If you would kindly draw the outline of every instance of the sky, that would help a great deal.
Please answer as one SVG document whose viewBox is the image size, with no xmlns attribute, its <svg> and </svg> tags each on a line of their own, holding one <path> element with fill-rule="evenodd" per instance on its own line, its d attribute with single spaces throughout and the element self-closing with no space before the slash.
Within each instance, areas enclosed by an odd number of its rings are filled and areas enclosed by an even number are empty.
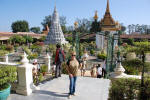
<svg viewBox="0 0 150 100">
<path fill-rule="evenodd" d="M 0 0 L 0 32 L 11 32 L 11 24 L 14 22 L 18 20 L 24 20 L 28 21 L 30 28 L 32 27 L 36 27 L 38 26 L 42 28 L 41 22 L 43 21 L 44 17 L 49 15 L 53 13 L 54 7 L 56 3 L 56 5 L 57 9 L 60 16 L 65 16 L 67 19 L 67 26 L 73 25 L 73 24 L 78 17 L 80 19 L 85 18 L 89 19 L 93 17 L 96 10 L 98 11 L 99 20 L 102 19 L 106 9 L 107 0 Z M 150 0 L 110 0 L 110 9 L 112 16 L 116 22 L 117 21 L 118 21 L 126 26 L 130 24 L 143 24 L 150 25 Z"/>
</svg>

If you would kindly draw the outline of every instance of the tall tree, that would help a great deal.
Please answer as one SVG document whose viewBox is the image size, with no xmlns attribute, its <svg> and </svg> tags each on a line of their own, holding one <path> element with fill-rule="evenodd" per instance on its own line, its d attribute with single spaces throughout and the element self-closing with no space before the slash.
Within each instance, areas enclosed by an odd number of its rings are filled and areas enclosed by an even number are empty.
<svg viewBox="0 0 150 100">
<path fill-rule="evenodd" d="M 90 32 L 96 32 L 94 33 L 101 31 L 99 22 L 97 22 L 96 18 L 92 23 L 91 27 Z"/>
<path fill-rule="evenodd" d="M 12 30 L 14 33 L 19 32 L 29 32 L 29 25 L 27 21 L 23 20 L 21 21 L 17 21 L 12 23 L 11 28 L 12 26 Z"/>
<path fill-rule="evenodd" d="M 78 22 L 78 26 L 77 31 L 81 33 L 89 33 L 90 31 L 91 26 L 92 22 L 92 21 L 85 18 L 81 19 L 76 19 L 76 22 Z"/>
<path fill-rule="evenodd" d="M 52 16 L 50 14 L 49 16 L 45 16 L 44 21 L 43 19 L 43 23 L 42 21 L 41 23 L 43 27 L 43 29 L 44 31 L 47 25 L 48 25 L 49 28 L 51 24 Z"/>
<path fill-rule="evenodd" d="M 41 27 L 33 27 L 29 29 L 31 30 L 29 31 L 36 33 L 41 33 L 40 28 Z"/>
</svg>

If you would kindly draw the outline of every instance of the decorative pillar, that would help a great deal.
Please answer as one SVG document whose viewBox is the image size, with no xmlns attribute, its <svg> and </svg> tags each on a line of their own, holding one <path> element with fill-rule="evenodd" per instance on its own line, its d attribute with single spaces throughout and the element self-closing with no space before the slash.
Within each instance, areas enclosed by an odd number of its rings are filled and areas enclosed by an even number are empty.
<svg viewBox="0 0 150 100">
<path fill-rule="evenodd" d="M 46 57 L 45 58 L 46 65 L 48 66 L 47 72 L 50 72 L 51 66 L 51 58 L 49 54 L 47 53 Z"/>
<path fill-rule="evenodd" d="M 7 53 L 5 56 L 5 62 L 8 63 L 9 62 L 8 55 Z"/>
<path fill-rule="evenodd" d="M 21 64 L 18 68 L 17 66 L 18 76 L 18 83 L 19 81 L 18 86 L 16 92 L 16 93 L 24 95 L 26 95 L 26 96 L 31 94 L 32 93 L 32 89 L 31 88 L 33 85 L 33 80 L 32 71 L 33 65 L 31 64 L 29 64 L 29 59 L 28 61 L 26 53 L 24 53 L 23 58 L 21 62 L 22 62 L 22 66 Z"/>
</svg>

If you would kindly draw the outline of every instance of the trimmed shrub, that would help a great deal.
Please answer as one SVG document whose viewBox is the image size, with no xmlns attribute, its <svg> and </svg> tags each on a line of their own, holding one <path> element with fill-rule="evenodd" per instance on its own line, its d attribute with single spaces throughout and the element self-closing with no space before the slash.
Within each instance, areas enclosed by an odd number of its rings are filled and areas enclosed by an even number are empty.
<svg viewBox="0 0 150 100">
<path fill-rule="evenodd" d="M 37 59 L 38 58 L 38 54 L 36 53 L 34 53 L 30 55 L 27 57 L 29 60 Z"/>
<path fill-rule="evenodd" d="M 9 51 L 4 50 L 0 50 L 0 56 L 4 56 L 9 53 L 7 52 Z"/>
<path fill-rule="evenodd" d="M 98 56 L 98 60 L 99 59 L 105 60 L 106 58 L 106 54 L 104 54 L 98 53 L 97 58 Z"/>
<path fill-rule="evenodd" d="M 141 80 L 135 79 L 129 78 L 131 79 L 121 79 L 111 80 L 112 84 L 111 83 L 111 87 L 109 91 L 109 99 L 107 100 L 140 100 L 140 89 L 141 91 L 140 84 Z M 144 99 L 141 100 L 149 100 L 150 96 L 150 78 L 149 78 L 145 80 L 144 83 Z"/>
<path fill-rule="evenodd" d="M 16 81 L 17 79 L 16 71 L 16 67 L 14 66 L 10 66 L 0 65 L 0 91 L 4 89 L 8 88 L 8 83 Z"/>
<path fill-rule="evenodd" d="M 47 72 L 48 66 L 46 65 L 42 65 L 40 68 L 40 72 L 42 73 Z"/>
<path fill-rule="evenodd" d="M 95 52 L 92 48 L 90 51 L 91 56 L 92 55 L 96 54 L 95 53 Z"/>
<path fill-rule="evenodd" d="M 122 64 L 124 67 L 126 71 L 124 72 L 131 75 L 138 75 L 142 70 L 142 61 L 139 59 L 134 59 L 132 60 L 126 60 L 122 62 Z"/>
</svg>

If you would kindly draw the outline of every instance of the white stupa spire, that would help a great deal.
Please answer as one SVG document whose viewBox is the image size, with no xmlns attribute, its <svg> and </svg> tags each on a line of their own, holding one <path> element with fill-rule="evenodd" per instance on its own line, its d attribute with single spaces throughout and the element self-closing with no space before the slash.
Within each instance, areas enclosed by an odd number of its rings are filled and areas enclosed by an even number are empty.
<svg viewBox="0 0 150 100">
<path fill-rule="evenodd" d="M 55 44 L 59 43 L 63 44 L 68 43 L 67 40 L 66 42 L 61 28 L 61 27 L 59 19 L 59 15 L 57 11 L 56 5 L 55 4 L 54 11 L 52 16 L 51 27 L 50 25 L 50 30 L 46 38 L 45 44 Z"/>
</svg>

